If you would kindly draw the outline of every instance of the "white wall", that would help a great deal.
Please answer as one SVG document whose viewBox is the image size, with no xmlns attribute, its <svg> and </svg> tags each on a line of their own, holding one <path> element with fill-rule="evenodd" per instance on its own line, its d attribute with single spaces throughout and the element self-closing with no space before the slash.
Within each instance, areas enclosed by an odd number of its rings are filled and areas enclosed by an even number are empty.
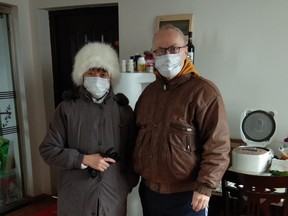
<svg viewBox="0 0 288 216">
<path fill-rule="evenodd" d="M 194 13 L 194 27 L 193 40 L 196 50 L 195 65 L 201 75 L 214 81 L 220 89 L 223 95 L 228 115 L 231 137 L 240 139 L 240 116 L 243 109 L 248 108 L 259 108 L 275 110 L 278 114 L 278 127 L 275 138 L 281 140 L 288 135 L 288 123 L 287 108 L 288 102 L 285 98 L 286 84 L 288 77 L 287 69 L 288 31 L 287 25 L 288 17 L 288 2 L 284 0 L 271 1 L 267 0 L 253 0 L 249 1 L 239 0 L 181 0 L 177 1 L 169 0 L 163 1 L 159 0 L 139 1 L 127 0 L 120 3 L 120 57 L 126 59 L 132 54 L 151 48 L 151 41 L 154 28 L 153 24 L 155 16 L 173 14 Z"/>
<path fill-rule="evenodd" d="M 25 77 L 19 84 L 27 104 L 27 112 L 23 101 L 23 109 L 26 114 L 23 118 L 27 130 L 25 148 L 28 158 L 27 169 L 29 182 L 27 187 L 30 188 L 29 193 L 36 195 L 43 192 L 49 192 L 49 169 L 41 160 L 38 154 L 38 146 L 44 135 L 47 124 L 50 120 L 54 107 L 52 96 L 53 91 L 46 89 L 53 87 L 52 78 L 48 21 L 47 9 L 96 4 L 119 3 L 119 20 L 120 58 L 125 59 L 134 54 L 151 48 L 151 43 L 155 22 L 155 16 L 162 15 L 190 13 L 194 13 L 194 25 L 193 42 L 196 48 L 195 65 L 201 75 L 214 81 L 220 89 L 223 95 L 227 110 L 231 137 L 240 138 L 239 124 L 242 110 L 246 108 L 260 108 L 278 111 L 278 127 L 275 138 L 281 140 L 288 135 L 287 109 L 288 105 L 286 98 L 286 80 L 288 80 L 287 58 L 288 42 L 288 30 L 287 26 L 288 16 L 288 1 L 284 0 L 184 0 L 114 0 L 84 0 L 80 1 L 74 0 L 0 0 L 0 2 L 16 5 L 18 9 L 17 25 L 18 39 L 18 55 L 20 75 Z M 39 176 L 34 173 L 45 175 L 43 177 Z M 35 177 L 38 181 L 33 183 Z"/>
</svg>

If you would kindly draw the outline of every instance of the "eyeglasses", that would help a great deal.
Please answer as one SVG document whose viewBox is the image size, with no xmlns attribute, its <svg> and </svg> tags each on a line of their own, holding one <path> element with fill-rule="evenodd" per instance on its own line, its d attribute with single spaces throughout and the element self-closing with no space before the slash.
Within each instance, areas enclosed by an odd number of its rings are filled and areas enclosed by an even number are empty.
<svg viewBox="0 0 288 216">
<path fill-rule="evenodd" d="M 186 45 L 181 47 L 173 46 L 166 48 L 160 48 L 153 51 L 157 56 L 161 56 L 166 54 L 168 50 L 169 54 L 176 54 L 180 52 L 180 49 L 186 47 Z"/>
</svg>

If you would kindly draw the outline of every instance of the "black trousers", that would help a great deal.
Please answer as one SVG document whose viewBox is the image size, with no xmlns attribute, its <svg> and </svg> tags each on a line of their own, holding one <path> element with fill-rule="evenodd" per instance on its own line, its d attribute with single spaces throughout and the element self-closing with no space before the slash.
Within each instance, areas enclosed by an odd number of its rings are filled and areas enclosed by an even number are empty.
<svg viewBox="0 0 288 216">
<path fill-rule="evenodd" d="M 192 208 L 191 204 L 193 191 L 184 192 L 171 194 L 162 194 L 155 192 L 151 190 L 141 181 L 139 188 L 139 193 L 143 210 L 143 215 L 146 216 L 208 216 L 208 208 L 202 210 L 196 213 Z"/>
</svg>

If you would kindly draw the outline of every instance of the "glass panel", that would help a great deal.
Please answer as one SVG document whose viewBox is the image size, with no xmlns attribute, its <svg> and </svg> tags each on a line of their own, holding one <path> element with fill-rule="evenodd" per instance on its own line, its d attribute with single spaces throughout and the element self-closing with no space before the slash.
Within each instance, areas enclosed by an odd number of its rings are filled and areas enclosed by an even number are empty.
<svg viewBox="0 0 288 216">
<path fill-rule="evenodd" d="M 17 119 L 16 101 L 15 98 L 16 96 L 14 88 L 11 55 L 9 34 L 8 29 L 8 14 L 0 13 L 0 89 L 0 214 L 5 209 L 16 202 L 23 199 L 23 193 L 20 154 L 19 145 L 20 147 L 19 141 Z"/>
</svg>

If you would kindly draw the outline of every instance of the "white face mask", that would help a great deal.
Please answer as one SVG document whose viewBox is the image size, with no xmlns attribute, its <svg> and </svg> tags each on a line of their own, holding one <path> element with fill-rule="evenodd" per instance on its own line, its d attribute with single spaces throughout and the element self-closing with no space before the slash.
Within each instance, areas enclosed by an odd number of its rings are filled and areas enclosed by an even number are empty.
<svg viewBox="0 0 288 216">
<path fill-rule="evenodd" d="M 109 92 L 110 86 L 110 80 L 105 78 L 95 77 L 84 77 L 84 87 L 91 93 L 94 98 L 98 99 L 102 97 L 108 92 Z"/>
<path fill-rule="evenodd" d="M 157 70 L 158 68 L 159 73 L 163 76 L 170 79 L 174 78 L 181 70 L 182 69 L 181 60 L 181 54 L 179 53 L 175 54 L 168 54 L 160 56 L 156 56 L 155 59 L 155 66 Z"/>
</svg>

